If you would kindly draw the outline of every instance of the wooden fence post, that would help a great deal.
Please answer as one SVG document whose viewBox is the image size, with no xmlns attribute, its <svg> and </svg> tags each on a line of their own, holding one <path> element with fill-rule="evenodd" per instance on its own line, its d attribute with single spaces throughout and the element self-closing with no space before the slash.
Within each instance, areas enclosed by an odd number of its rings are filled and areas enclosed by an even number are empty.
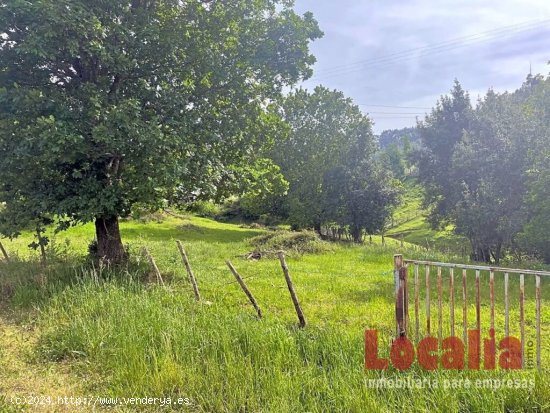
<svg viewBox="0 0 550 413">
<path fill-rule="evenodd" d="M 415 263 L 414 268 L 414 283 L 415 289 L 414 294 L 415 302 L 414 307 L 415 305 L 415 337 L 417 344 L 420 339 L 419 305 L 419 265 Z"/>
<path fill-rule="evenodd" d="M 408 304 L 407 281 L 407 268 L 403 264 L 403 255 L 398 254 L 394 256 L 394 269 L 395 279 L 397 283 L 396 288 L 396 303 L 395 307 L 396 315 L 396 319 L 397 337 L 406 337 L 408 328 Z"/>
<path fill-rule="evenodd" d="M 185 267 L 188 274 L 189 279 L 192 285 L 196 301 L 200 301 L 201 298 L 197 283 L 184 248 L 181 242 L 177 239 L 176 243 L 183 261 Z"/>
<path fill-rule="evenodd" d="M 147 258 L 149 262 L 151 267 L 155 273 L 157 280 L 160 284 L 164 286 L 164 282 L 162 278 L 161 274 L 158 268 L 154 259 L 146 247 L 143 247 L 142 251 L 143 253 Z"/>
<path fill-rule="evenodd" d="M 297 296 L 295 292 L 293 284 L 289 274 L 288 267 L 286 263 L 284 253 L 279 250 L 278 255 L 288 288 L 296 311 L 299 320 L 299 324 L 300 328 L 304 328 L 307 324 Z"/>
<path fill-rule="evenodd" d="M 10 262 L 10 259 L 4 247 L 0 241 L 0 250 L 6 261 L 6 262 Z"/>
<path fill-rule="evenodd" d="M 251 292 L 248 288 L 244 281 L 230 261 L 226 259 L 226 263 L 232 273 L 235 277 L 238 283 L 246 295 L 253 306 L 256 310 L 260 320 L 262 317 L 262 313 L 260 308 L 256 300 Z"/>
</svg>

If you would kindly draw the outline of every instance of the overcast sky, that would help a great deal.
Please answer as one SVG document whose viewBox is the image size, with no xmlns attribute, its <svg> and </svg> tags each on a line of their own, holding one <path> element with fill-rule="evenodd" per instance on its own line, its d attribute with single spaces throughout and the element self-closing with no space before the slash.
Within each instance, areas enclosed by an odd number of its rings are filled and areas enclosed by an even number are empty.
<svg viewBox="0 0 550 413">
<path fill-rule="evenodd" d="M 319 84 L 341 90 L 374 119 L 376 133 L 389 129 L 416 125 L 415 116 L 420 115 L 433 106 L 440 95 L 448 92 L 456 77 L 469 92 L 474 101 L 490 87 L 498 91 L 513 90 L 519 87 L 532 66 L 533 73 L 547 74 L 550 70 L 547 63 L 550 59 L 550 0 L 451 0 L 296 0 L 296 8 L 299 13 L 311 10 L 326 35 L 313 43 L 312 50 L 317 58 L 314 76 L 303 85 L 310 89 Z"/>
</svg>

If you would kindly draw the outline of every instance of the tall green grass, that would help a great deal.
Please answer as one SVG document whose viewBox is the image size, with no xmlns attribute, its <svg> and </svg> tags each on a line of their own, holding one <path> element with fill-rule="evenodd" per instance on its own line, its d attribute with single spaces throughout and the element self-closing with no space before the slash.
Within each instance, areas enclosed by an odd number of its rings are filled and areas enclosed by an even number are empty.
<svg viewBox="0 0 550 413">
<path fill-rule="evenodd" d="M 198 218 L 181 220 L 171 218 L 162 222 L 140 223 L 131 221 L 122 223 L 123 238 L 132 246 L 134 265 L 121 273 L 90 267 L 82 257 L 93 231 L 91 227 L 74 228 L 66 235 L 71 239 L 65 258 L 51 261 L 47 270 L 42 269 L 37 261 L 19 261 L 0 265 L 0 282 L 9 308 L 31 318 L 40 336 L 35 352 L 37 362 L 53 360 L 67 363 L 79 376 L 102 377 L 88 389 L 91 394 L 125 397 L 187 397 L 193 403 L 184 410 L 204 412 L 316 412 L 515 411 L 547 411 L 550 407 L 550 382 L 546 374 L 533 371 L 453 372 L 446 371 L 426 372 L 416 366 L 405 372 L 394 371 L 372 372 L 364 370 L 363 332 L 366 327 L 379 329 L 380 354 L 387 357 L 394 330 L 392 255 L 401 251 L 409 258 L 457 261 L 456 257 L 401 248 L 391 239 L 384 247 L 377 238 L 374 245 L 336 245 L 318 254 L 290 254 L 287 261 L 309 325 L 304 331 L 297 328 L 296 318 L 277 259 L 246 260 L 241 257 L 253 248 L 249 239 L 264 232 Z M 378 378 L 443 380 L 487 378 L 534 379 L 535 388 L 473 389 L 460 388 L 378 389 L 369 387 L 369 380 Z M 175 245 L 174 239 L 181 239 L 185 245 L 201 289 L 203 303 L 195 302 Z M 256 297 L 266 318 L 259 320 L 223 262 L 231 259 Z M 148 246 L 167 281 L 166 288 L 147 282 L 147 266 L 137 253 L 142 245 Z M 484 326 L 488 325 L 488 293 L 484 276 L 482 320 Z M 532 283 L 528 280 L 526 313 L 530 316 L 534 313 Z M 549 334 L 548 309 L 543 305 L 543 333 Z M 543 349 L 543 366 L 548 367 L 550 352 L 546 339 Z M 502 327 L 502 303 L 497 302 L 497 326 Z M 456 310 L 456 329 L 460 332 L 461 308 L 458 300 Z M 24 245 L 25 239 L 6 245 L 13 251 Z M 473 327 L 475 311 L 471 301 L 467 313 Z M 432 314 L 435 323 L 437 297 L 432 293 Z M 469 295 L 473 297 L 473 274 L 469 274 Z M 548 302 L 550 290 L 543 288 L 543 304 Z M 501 297 L 503 288 L 497 278 L 497 296 Z M 455 295 L 460 298 L 460 285 L 457 281 Z M 448 285 L 448 274 L 444 273 L 444 286 Z M 444 317 L 448 321 L 448 307 L 446 303 Z M 517 300 L 511 303 L 517 314 Z M 527 331 L 533 329 L 531 316 Z M 515 280 L 510 285 L 515 291 L 517 284 Z M 444 303 L 449 293 L 445 287 Z"/>
<path fill-rule="evenodd" d="M 51 302 L 42 319 L 43 336 L 39 350 L 43 356 L 57 360 L 72 360 L 84 371 L 91 369 L 104 375 L 108 381 L 108 387 L 93 389 L 98 392 L 107 390 L 112 396 L 188 397 L 194 411 L 217 412 L 259 411 L 280 412 L 309 411 L 315 412 L 338 411 L 479 411 L 526 411 L 546 407 L 550 396 L 548 377 L 531 372 L 423 372 L 416 368 L 403 373 L 392 370 L 385 372 L 364 372 L 362 335 L 352 334 L 340 328 L 313 325 L 301 331 L 292 324 L 281 322 L 275 318 L 257 320 L 245 309 L 237 312 L 215 302 L 211 305 L 197 304 L 187 295 L 171 293 L 158 287 L 146 288 L 132 281 L 101 283 L 86 280 L 65 291 Z M 475 378 L 524 378 L 538 381 L 534 389 L 473 390 L 463 389 L 372 389 L 367 386 L 368 378 L 421 378 L 426 376 L 443 384 L 445 379 Z"/>
</svg>

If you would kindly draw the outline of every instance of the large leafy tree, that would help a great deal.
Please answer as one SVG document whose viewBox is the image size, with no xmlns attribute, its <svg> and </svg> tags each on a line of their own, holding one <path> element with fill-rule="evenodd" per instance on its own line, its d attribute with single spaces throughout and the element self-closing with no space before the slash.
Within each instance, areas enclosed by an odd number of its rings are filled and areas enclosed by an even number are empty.
<svg viewBox="0 0 550 413">
<path fill-rule="evenodd" d="M 323 219 L 324 196 L 323 191 L 323 179 L 326 172 L 339 165 L 351 146 L 357 141 L 358 129 L 361 125 L 368 127 L 371 141 L 370 123 L 357 107 L 339 91 L 332 90 L 319 86 L 312 92 L 303 89 L 299 89 L 289 94 L 283 103 L 281 116 L 290 128 L 283 138 L 278 140 L 272 152 L 271 157 L 281 170 L 289 185 L 288 195 L 280 201 L 285 202 L 289 220 L 294 228 L 311 227 L 320 230 Z"/>
<path fill-rule="evenodd" d="M 544 259 L 545 263 L 550 263 L 550 161 L 550 77 L 534 76 L 529 76 L 523 87 L 519 92 L 528 96 L 525 106 L 525 112 L 529 119 L 532 126 L 532 139 L 529 146 L 529 165 L 527 169 L 528 181 L 528 191 L 526 199 L 529 215 L 529 219 L 520 238 L 524 247 L 530 252 Z"/>
<path fill-rule="evenodd" d="M 460 190 L 451 174 L 451 164 L 456 146 L 461 140 L 464 132 L 470 128 L 472 110 L 469 95 L 456 80 L 450 95 L 442 96 L 433 110 L 418 126 L 421 143 L 421 147 L 415 155 L 418 165 L 419 180 L 425 188 L 425 194 L 424 205 L 430 209 L 429 219 L 432 226 L 437 227 L 448 221 L 449 215 L 453 208 Z"/>
<path fill-rule="evenodd" d="M 392 178 L 391 173 L 378 158 L 378 148 L 373 138 L 370 122 L 366 118 L 364 123 L 359 125 L 354 134 L 356 140 L 350 147 L 338 166 L 326 172 L 323 181 L 323 215 L 324 221 L 334 223 L 343 228 L 348 228 L 354 242 L 362 242 L 363 233 L 372 234 L 383 231 L 398 200 L 397 185 Z"/>
<path fill-rule="evenodd" d="M 290 1 L 266 0 L 30 0 L 0 1 L 0 201 L 6 204 L 0 216 L 1 230 L 5 235 L 14 236 L 23 228 L 43 221 L 44 217 L 56 217 L 61 228 L 77 223 L 95 221 L 99 257 L 116 262 L 126 258 L 118 227 L 118 218 L 128 215 L 133 204 L 157 205 L 164 199 L 183 194 L 207 197 L 236 189 L 240 178 L 247 175 L 247 165 L 259 165 L 251 159 L 269 138 L 277 119 L 266 111 L 267 103 L 278 99 L 283 88 L 309 76 L 314 59 L 308 49 L 309 41 L 322 35 L 310 13 L 300 16 L 294 13 Z"/>
<path fill-rule="evenodd" d="M 489 262 L 493 260 L 498 263 L 503 253 L 503 248 L 510 245 L 514 237 L 522 228 L 525 222 L 526 212 L 524 200 L 526 189 L 527 152 L 529 145 L 528 132 L 529 126 L 523 112 L 522 107 L 516 96 L 506 93 L 500 95 L 490 90 L 477 106 L 469 129 L 462 140 L 455 148 L 451 176 L 462 187 L 451 214 L 456 232 L 465 236 L 470 240 L 474 260 Z"/>
</svg>

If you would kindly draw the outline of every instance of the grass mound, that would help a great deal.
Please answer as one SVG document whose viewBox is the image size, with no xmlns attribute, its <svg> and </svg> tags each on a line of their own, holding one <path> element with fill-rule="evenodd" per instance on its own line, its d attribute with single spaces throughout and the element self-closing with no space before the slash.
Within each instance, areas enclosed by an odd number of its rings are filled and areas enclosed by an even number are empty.
<svg viewBox="0 0 550 413">
<path fill-rule="evenodd" d="M 320 239 L 317 233 L 313 231 L 306 231 L 294 232 L 281 230 L 279 231 L 269 232 L 255 237 L 250 240 L 251 244 L 256 248 L 256 250 L 264 255 L 269 255 L 281 250 L 291 253 L 303 254 L 308 253 L 312 254 L 326 252 L 332 250 L 333 246 L 329 243 Z"/>
</svg>

